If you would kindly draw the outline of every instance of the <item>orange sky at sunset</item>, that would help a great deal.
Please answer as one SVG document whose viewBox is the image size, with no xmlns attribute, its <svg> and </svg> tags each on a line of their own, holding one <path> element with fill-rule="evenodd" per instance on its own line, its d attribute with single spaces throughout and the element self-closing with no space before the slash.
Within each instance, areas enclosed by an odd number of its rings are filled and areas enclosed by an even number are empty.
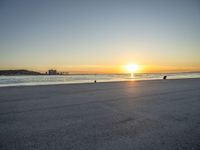
<svg viewBox="0 0 200 150">
<path fill-rule="evenodd" d="M 124 64 L 126 65 L 120 65 L 116 66 L 114 65 L 110 66 L 96 65 L 83 65 L 77 66 L 79 65 L 66 66 L 58 65 L 54 65 L 47 67 L 38 67 L 35 69 L 36 67 L 25 67 L 26 69 L 33 70 L 41 72 L 45 72 L 49 69 L 56 69 L 59 71 L 64 72 L 68 72 L 72 74 L 113 74 L 118 73 L 116 74 L 130 73 L 126 68 L 125 66 L 129 64 Z M 152 66 L 136 64 L 138 65 L 138 69 L 135 71 L 133 72 L 138 73 L 164 73 L 183 72 L 198 72 L 198 68 L 200 72 L 200 68 L 196 67 L 189 67 L 171 66 L 157 66 L 159 65 Z M 20 68 L 10 68 L 13 69 L 22 69 Z"/>
<path fill-rule="evenodd" d="M 72 73 L 127 73 L 123 66 L 129 64 L 136 64 L 140 67 L 134 72 L 143 73 L 181 72 L 200 72 L 200 17 L 199 0 L 180 1 L 175 0 L 169 1 L 160 1 L 154 0 L 150 2 L 146 0 L 126 1 L 68 1 L 62 0 L 58 2 L 54 1 L 47 2 L 43 1 L 30 1 L 22 0 L 21 2 L 15 1 L 4 1 L 1 3 L 0 16 L 1 20 L 0 29 L 0 70 L 19 69 L 26 69 L 36 71 L 45 72 L 51 69 Z"/>
</svg>

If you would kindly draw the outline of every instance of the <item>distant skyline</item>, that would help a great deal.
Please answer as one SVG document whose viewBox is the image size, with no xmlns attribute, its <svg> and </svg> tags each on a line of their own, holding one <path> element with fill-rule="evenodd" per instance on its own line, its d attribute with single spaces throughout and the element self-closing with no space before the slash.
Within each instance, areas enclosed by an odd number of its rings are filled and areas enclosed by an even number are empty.
<svg viewBox="0 0 200 150">
<path fill-rule="evenodd" d="M 200 0 L 194 0 L 114 0 L 97 1 L 95 0 L 87 1 L 46 0 L 0 0 L 0 69 L 26 69 L 44 72 L 50 69 L 56 69 L 60 71 L 66 71 L 74 73 L 125 73 L 123 66 L 129 64 L 139 64 L 138 72 L 175 72 L 200 71 Z"/>
</svg>

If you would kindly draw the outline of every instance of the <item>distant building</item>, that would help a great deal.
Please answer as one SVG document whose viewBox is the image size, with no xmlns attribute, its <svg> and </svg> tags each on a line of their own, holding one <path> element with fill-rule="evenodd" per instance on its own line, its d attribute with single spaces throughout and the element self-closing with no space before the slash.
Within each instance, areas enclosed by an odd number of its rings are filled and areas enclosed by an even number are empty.
<svg viewBox="0 0 200 150">
<path fill-rule="evenodd" d="M 57 71 L 52 69 L 50 70 L 48 70 L 48 74 L 51 75 L 57 75 Z"/>
</svg>

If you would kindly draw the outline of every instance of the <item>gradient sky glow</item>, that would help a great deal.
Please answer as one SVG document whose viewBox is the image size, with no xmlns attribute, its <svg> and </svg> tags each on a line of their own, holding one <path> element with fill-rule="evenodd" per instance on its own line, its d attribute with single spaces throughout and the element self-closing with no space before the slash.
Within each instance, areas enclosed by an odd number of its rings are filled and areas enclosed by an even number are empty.
<svg viewBox="0 0 200 150">
<path fill-rule="evenodd" d="M 111 0 L 86 1 L 48 0 L 0 0 L 0 69 L 22 69 L 20 68 L 42 71 L 52 68 L 64 71 L 80 72 L 119 73 L 123 72 L 122 66 L 131 63 L 139 64 L 142 72 L 160 72 L 183 71 L 200 71 L 200 0 L 194 0 Z"/>
</svg>

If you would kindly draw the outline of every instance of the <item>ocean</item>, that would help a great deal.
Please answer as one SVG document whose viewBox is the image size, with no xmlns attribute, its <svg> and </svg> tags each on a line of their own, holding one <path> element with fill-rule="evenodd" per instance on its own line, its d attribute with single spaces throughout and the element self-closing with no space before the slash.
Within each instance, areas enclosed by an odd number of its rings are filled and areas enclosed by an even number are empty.
<svg viewBox="0 0 200 150">
<path fill-rule="evenodd" d="M 22 76 L 24 75 L 14 76 L 0 76 L 0 87 L 19 86 L 25 86 L 44 85 L 65 84 L 82 83 L 93 83 L 95 79 L 98 82 L 107 82 L 122 81 L 126 81 L 145 80 L 157 80 L 162 79 L 164 75 L 167 75 L 167 79 L 172 79 L 191 78 L 200 78 L 200 73 L 151 73 L 138 73 L 134 75 L 132 79 L 130 74 L 107 74 L 87 75 L 51 75 L 53 76 L 47 75 L 39 75 L 31 76 L 33 75 L 28 75 Z"/>
</svg>

